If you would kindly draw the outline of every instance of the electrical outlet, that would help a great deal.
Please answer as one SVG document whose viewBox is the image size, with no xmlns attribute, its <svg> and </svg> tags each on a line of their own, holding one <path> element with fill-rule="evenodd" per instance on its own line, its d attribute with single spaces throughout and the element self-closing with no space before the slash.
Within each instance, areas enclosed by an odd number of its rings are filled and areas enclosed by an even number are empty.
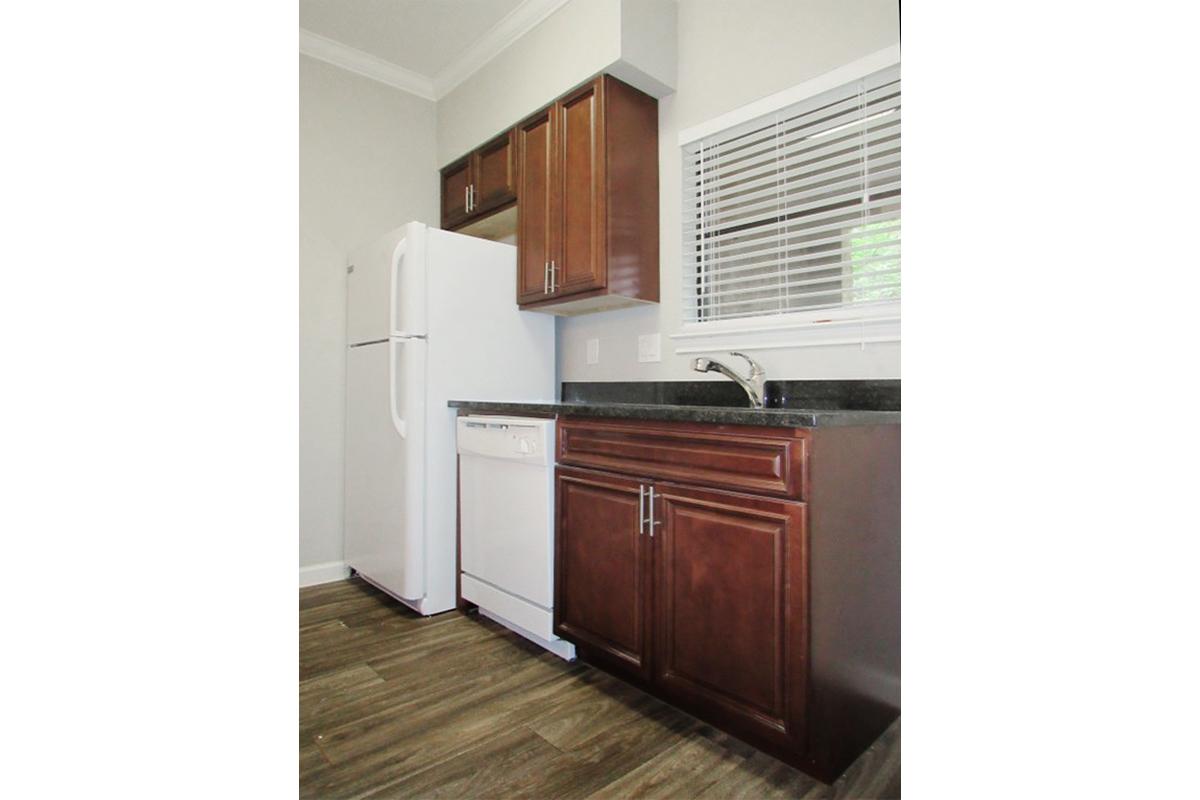
<svg viewBox="0 0 1200 800">
<path fill-rule="evenodd" d="M 642 363 L 657 362 L 661 362 L 661 335 L 658 333 L 639 335 L 638 340 L 638 361 Z"/>
<path fill-rule="evenodd" d="M 600 341 L 596 338 L 586 340 L 586 363 L 589 365 L 595 365 L 599 363 L 599 347 Z"/>
</svg>

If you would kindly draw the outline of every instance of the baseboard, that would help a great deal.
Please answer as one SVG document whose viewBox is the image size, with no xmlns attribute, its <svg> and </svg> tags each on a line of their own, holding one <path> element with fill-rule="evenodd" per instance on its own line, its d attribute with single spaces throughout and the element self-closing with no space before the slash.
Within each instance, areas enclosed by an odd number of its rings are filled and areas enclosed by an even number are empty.
<svg viewBox="0 0 1200 800">
<path fill-rule="evenodd" d="M 301 567 L 299 571 L 299 584 L 300 588 L 344 580 L 349 576 L 349 570 L 344 562 L 336 561 L 317 564 Z"/>
</svg>

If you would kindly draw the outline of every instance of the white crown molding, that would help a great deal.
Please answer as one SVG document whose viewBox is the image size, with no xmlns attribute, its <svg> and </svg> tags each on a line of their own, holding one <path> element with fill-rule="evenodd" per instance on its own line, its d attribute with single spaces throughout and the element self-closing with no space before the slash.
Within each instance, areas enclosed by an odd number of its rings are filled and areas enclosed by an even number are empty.
<svg viewBox="0 0 1200 800">
<path fill-rule="evenodd" d="M 568 2 L 570 0 L 525 0 L 473 43 L 461 54 L 433 77 L 433 88 L 438 99 L 442 98 L 507 48 Z"/>
<path fill-rule="evenodd" d="M 432 77 L 404 68 L 394 63 L 304 29 L 300 28 L 300 52 L 307 55 L 435 102 L 443 97 L 569 1 L 565 0 L 525 0 L 469 46 L 458 57 Z"/>
<path fill-rule="evenodd" d="M 301 28 L 299 32 L 299 49 L 301 53 L 432 101 L 436 99 L 433 81 L 428 77 L 367 53 Z"/>
</svg>

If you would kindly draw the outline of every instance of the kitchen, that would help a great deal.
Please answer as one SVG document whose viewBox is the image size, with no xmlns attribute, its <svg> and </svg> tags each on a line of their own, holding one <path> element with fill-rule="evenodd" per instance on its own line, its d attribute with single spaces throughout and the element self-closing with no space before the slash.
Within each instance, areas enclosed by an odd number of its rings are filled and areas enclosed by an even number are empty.
<svg viewBox="0 0 1200 800">
<path fill-rule="evenodd" d="M 1200 152 L 1187 144 L 1196 11 L 1187 5 L 904 3 L 876 0 L 302 0 L 296 3 L 63 2 L 6 6 L 4 165 L 4 435 L 6 797 L 900 797 L 902 787 L 913 798 L 1189 796 L 1196 711 L 1194 463 L 1199 434 L 1189 420 L 1197 275 L 1188 246 Z M 907 175 L 901 279 L 900 138 Z"/>
<path fill-rule="evenodd" d="M 703 739 L 712 770 L 670 791 L 698 796 L 724 776 L 729 788 L 754 793 L 768 785 L 744 768 L 760 763 L 793 791 L 888 797 L 899 795 L 899 17 L 894 3 L 861 3 L 840 10 L 773 6 L 742 34 L 756 57 L 710 54 L 717 33 L 727 43 L 745 8 L 614 2 L 504 3 L 375 15 L 326 2 L 301 3 L 302 179 L 308 130 L 323 138 L 365 112 L 350 106 L 385 92 L 363 78 L 409 90 L 386 105 L 401 117 L 386 132 L 416 139 L 395 170 L 414 170 L 413 154 L 437 165 L 432 198 L 426 171 L 392 190 L 412 195 L 411 215 L 347 237 L 342 291 L 322 254 L 329 304 L 345 303 L 345 423 L 341 541 L 330 541 L 328 560 L 301 563 L 301 795 L 333 797 L 375 790 L 400 796 L 434 790 L 467 796 L 639 793 L 638 777 L 690 763 L 689 752 Z M 602 687 L 540 707 L 517 690 L 437 702 L 442 686 L 396 693 L 437 663 L 470 686 L 483 677 L 435 642 L 451 636 L 529 656 L 527 642 L 556 657 L 549 685 L 569 695 L 594 681 Z M 681 730 L 649 739 L 640 758 L 596 772 L 592 747 L 620 747 L 622 732 L 658 716 Z M 495 779 L 491 739 L 517 724 L 508 747 L 559 775 L 543 785 L 522 771 Z M 769 29 L 803 30 L 818 14 L 830 25 L 859 19 L 822 58 Z M 361 191 L 362 174 L 346 165 L 312 184 L 332 205 Z M 463 731 L 422 756 L 410 756 L 429 726 Z M 592 727 L 563 737 L 551 719 L 593 713 Z M 335 211 L 303 213 L 302 235 L 328 229 Z M 374 55 L 431 77 L 424 85 L 361 54 Z M 387 666 L 401 653 L 425 649 L 411 672 Z M 465 49 L 457 59 L 437 27 L 451 24 Z M 631 720 L 614 693 L 653 710 Z M 517 658 L 488 679 L 526 668 Z M 433 781 L 452 754 L 455 772 Z M 719 77 L 733 63 L 745 74 Z"/>
</svg>

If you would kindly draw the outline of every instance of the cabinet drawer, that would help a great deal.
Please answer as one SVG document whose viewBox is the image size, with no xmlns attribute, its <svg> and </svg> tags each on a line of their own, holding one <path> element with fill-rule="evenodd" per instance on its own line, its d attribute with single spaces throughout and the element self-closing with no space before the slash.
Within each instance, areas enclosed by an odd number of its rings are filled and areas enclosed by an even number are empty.
<svg viewBox="0 0 1200 800">
<path fill-rule="evenodd" d="M 807 439 L 805 432 L 787 429 L 683 423 L 658 423 L 560 419 L 558 430 L 558 463 L 604 470 L 643 477 L 677 481 L 689 484 L 795 499 L 806 499 Z"/>
</svg>

